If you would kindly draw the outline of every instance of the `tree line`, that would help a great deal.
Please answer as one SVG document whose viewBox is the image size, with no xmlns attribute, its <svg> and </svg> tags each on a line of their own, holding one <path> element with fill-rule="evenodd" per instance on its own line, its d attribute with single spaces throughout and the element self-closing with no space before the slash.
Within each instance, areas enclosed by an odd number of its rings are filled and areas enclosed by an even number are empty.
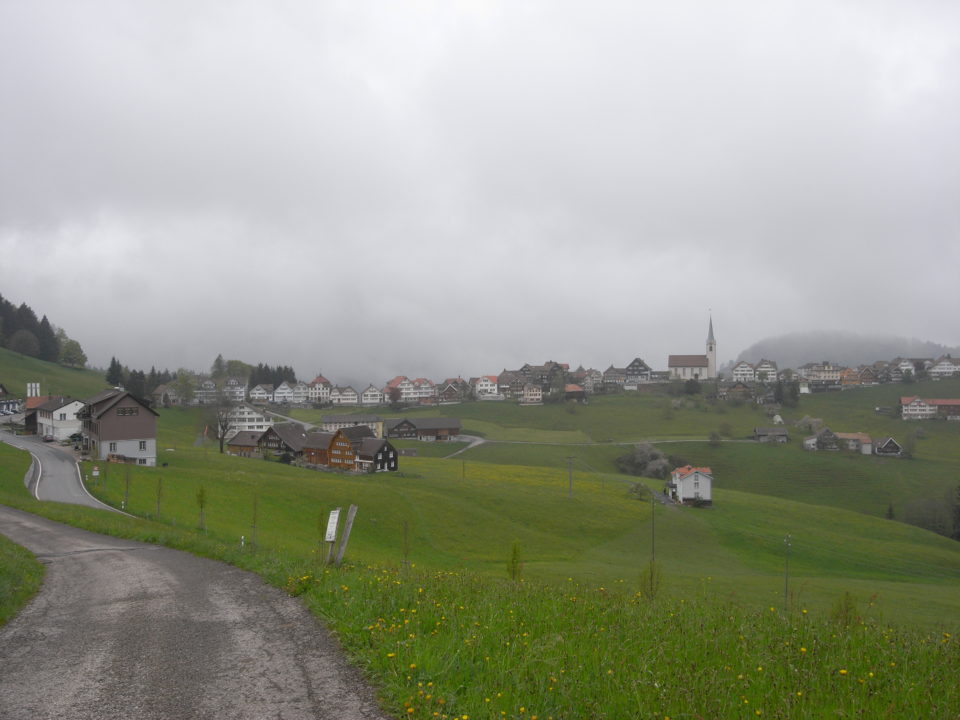
<svg viewBox="0 0 960 720">
<path fill-rule="evenodd" d="M 85 367 L 87 358 L 78 342 L 68 337 L 65 331 L 52 325 L 45 314 L 39 321 L 33 309 L 24 302 L 18 307 L 0 295 L 0 345 L 19 354 L 72 367 Z"/>
</svg>

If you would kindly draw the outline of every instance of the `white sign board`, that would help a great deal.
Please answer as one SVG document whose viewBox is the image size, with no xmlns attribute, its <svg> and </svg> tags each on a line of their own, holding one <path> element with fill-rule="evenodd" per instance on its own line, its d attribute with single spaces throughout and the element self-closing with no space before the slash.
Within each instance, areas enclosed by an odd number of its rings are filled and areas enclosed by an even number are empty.
<svg viewBox="0 0 960 720">
<path fill-rule="evenodd" d="M 95 477 L 99 477 L 100 473 L 99 468 L 98 466 L 94 466 L 92 470 L 92 476 Z"/>
<path fill-rule="evenodd" d="M 326 533 L 325 541 L 330 543 L 335 542 L 340 511 L 340 507 L 330 512 Z"/>
</svg>

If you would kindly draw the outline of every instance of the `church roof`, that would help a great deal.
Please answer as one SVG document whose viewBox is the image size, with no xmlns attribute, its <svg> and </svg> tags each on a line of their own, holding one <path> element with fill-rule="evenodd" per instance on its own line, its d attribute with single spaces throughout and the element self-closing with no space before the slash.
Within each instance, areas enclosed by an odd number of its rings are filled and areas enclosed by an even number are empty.
<svg viewBox="0 0 960 720">
<path fill-rule="evenodd" d="M 713 329 L 712 320 L 712 315 L 709 322 L 709 328 L 708 337 L 706 342 L 711 345 L 715 345 L 714 333 Z"/>
<path fill-rule="evenodd" d="M 707 355 L 670 355 L 668 358 L 668 367 L 683 367 L 706 368 L 709 366 Z"/>
</svg>

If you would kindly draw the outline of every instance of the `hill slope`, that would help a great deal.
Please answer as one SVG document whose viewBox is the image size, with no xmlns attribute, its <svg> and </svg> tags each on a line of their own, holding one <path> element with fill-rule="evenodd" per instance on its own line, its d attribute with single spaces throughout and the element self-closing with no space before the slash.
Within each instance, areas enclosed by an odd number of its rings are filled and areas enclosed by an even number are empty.
<svg viewBox="0 0 960 720">
<path fill-rule="evenodd" d="M 792 333 L 761 340 L 740 353 L 737 359 L 754 363 L 764 358 L 776 361 L 780 368 L 795 368 L 804 363 L 827 360 L 849 366 L 871 363 L 880 360 L 891 360 L 896 357 L 926 357 L 935 358 L 944 354 L 960 355 L 960 347 L 949 347 L 932 342 L 895 336 L 863 335 L 841 331 L 820 331 L 818 332 Z"/>
<path fill-rule="evenodd" d="M 62 395 L 75 397 L 81 399 L 92 396 L 108 386 L 101 374 L 91 370 L 70 368 L 18 354 L 4 348 L 0 348 L 0 381 L 12 395 L 23 398 L 26 394 L 27 382 L 40 382 L 41 395 Z"/>
</svg>

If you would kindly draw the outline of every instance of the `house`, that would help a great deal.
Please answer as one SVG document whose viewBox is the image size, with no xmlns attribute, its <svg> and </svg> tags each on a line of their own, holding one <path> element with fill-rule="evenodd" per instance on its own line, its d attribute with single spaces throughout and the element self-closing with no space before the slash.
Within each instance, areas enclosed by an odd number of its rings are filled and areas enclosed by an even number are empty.
<svg viewBox="0 0 960 720">
<path fill-rule="evenodd" d="M 384 422 L 384 431 L 386 437 L 403 439 L 415 439 L 417 436 L 417 428 L 413 421 L 406 419 L 391 419 Z"/>
<path fill-rule="evenodd" d="M 422 441 L 442 441 L 455 440 L 461 433 L 461 422 L 458 418 L 436 417 L 430 418 L 405 419 L 398 421 L 388 421 L 386 427 L 387 437 L 398 438 L 415 438 Z"/>
<path fill-rule="evenodd" d="M 294 401 L 294 393 L 293 386 L 286 381 L 284 381 L 274 389 L 272 401 L 275 404 L 289 404 Z"/>
<path fill-rule="evenodd" d="M 302 456 L 304 444 L 307 438 L 307 434 L 303 425 L 293 422 L 276 424 L 264 431 L 258 441 L 258 451 L 263 454 L 269 452 L 280 455 L 288 454 L 295 458 Z"/>
<path fill-rule="evenodd" d="M 736 382 L 726 390 L 726 396 L 731 399 L 746 401 L 750 400 L 753 396 L 753 392 L 751 388 L 743 382 Z"/>
<path fill-rule="evenodd" d="M 77 415 L 85 406 L 85 402 L 68 397 L 52 397 L 36 408 L 37 424 L 37 434 L 43 437 L 51 437 L 58 441 L 65 441 L 75 434 L 80 434 L 82 427 L 82 421 Z"/>
<path fill-rule="evenodd" d="M 433 404 L 437 398 L 437 390 L 435 384 L 427 378 L 417 378 L 412 381 L 416 392 L 417 401 L 421 404 Z"/>
<path fill-rule="evenodd" d="M 525 383 L 519 401 L 521 405 L 542 405 L 543 401 L 543 389 L 539 384 L 531 383 Z"/>
<path fill-rule="evenodd" d="M 245 401 L 246 397 L 247 384 L 245 380 L 238 377 L 232 376 L 225 379 L 223 383 L 221 392 L 225 399 L 232 403 L 241 403 Z"/>
<path fill-rule="evenodd" d="M 403 403 L 414 403 L 418 402 L 419 396 L 419 391 L 415 383 L 405 376 L 397 376 L 388 381 L 384 389 L 384 394 L 387 400 L 392 403 L 396 402 Z"/>
<path fill-rule="evenodd" d="M 9 414 L 20 412 L 22 405 L 21 401 L 10 393 L 3 384 L 0 384 L 0 413 Z"/>
<path fill-rule="evenodd" d="M 350 386 L 344 387 L 337 386 L 331 389 L 330 402 L 334 405 L 358 405 L 360 397 L 356 390 Z"/>
<path fill-rule="evenodd" d="M 713 379 L 717 378 L 716 361 L 716 344 L 711 316 L 706 344 L 706 355 L 669 355 L 668 360 L 668 371 L 671 380 L 708 379 Z"/>
<path fill-rule="evenodd" d="M 236 433 L 243 432 L 256 432 L 261 434 L 274 424 L 272 417 L 262 412 L 251 404 L 241 403 L 230 408 L 227 412 L 227 429 L 224 436 L 227 441 L 231 440 Z"/>
<path fill-rule="evenodd" d="M 603 392 L 617 392 L 623 390 L 627 380 L 627 373 L 626 368 L 617 368 L 612 365 L 603 372 L 602 381 Z"/>
<path fill-rule="evenodd" d="M 809 450 L 839 450 L 841 440 L 828 428 L 824 428 L 814 435 L 804 439 L 803 444 L 804 449 Z"/>
<path fill-rule="evenodd" d="M 458 418 L 438 417 L 436 418 L 418 418 L 414 420 L 417 431 L 417 439 L 423 441 L 451 441 L 457 439 L 461 432 L 461 422 Z"/>
<path fill-rule="evenodd" d="M 864 433 L 844 433 L 838 432 L 834 434 L 840 443 L 845 444 L 847 449 L 856 452 L 867 455 L 873 454 L 873 445 L 871 437 Z"/>
<path fill-rule="evenodd" d="M 153 402 L 153 406 L 158 407 L 168 407 L 180 405 L 180 399 L 179 394 L 173 384 L 161 384 L 155 388 L 151 395 Z"/>
<path fill-rule="evenodd" d="M 960 420 L 960 399 L 924 399 L 913 396 L 901 397 L 901 417 L 905 420 L 942 419 L 954 421 Z"/>
<path fill-rule="evenodd" d="M 309 399 L 309 385 L 302 381 L 298 381 L 291 387 L 291 392 L 290 403 L 298 405 L 306 405 Z"/>
<path fill-rule="evenodd" d="M 123 390 L 111 389 L 102 392 L 86 400 L 85 407 L 78 413 L 82 423 L 82 449 L 96 459 L 105 460 L 112 458 L 147 466 L 155 466 L 157 457 L 156 438 L 157 413 L 144 401 Z"/>
<path fill-rule="evenodd" d="M 332 389 L 332 383 L 320 374 L 315 379 L 308 384 L 308 400 L 318 404 L 324 404 L 329 403 Z"/>
<path fill-rule="evenodd" d="M 643 383 L 647 383 L 651 382 L 653 372 L 649 365 L 639 357 L 637 357 L 627 365 L 625 369 L 626 378 L 625 379 L 625 385 L 630 386 L 635 386 Z"/>
<path fill-rule="evenodd" d="M 383 405 L 385 401 L 385 396 L 382 390 L 370 384 L 366 389 L 361 392 L 360 397 L 360 405 L 373 406 Z"/>
<path fill-rule="evenodd" d="M 767 383 L 771 383 L 776 381 L 779 375 L 778 370 L 777 363 L 766 359 L 761 359 L 754 367 L 755 382 Z"/>
<path fill-rule="evenodd" d="M 582 386 L 574 384 L 566 384 L 564 389 L 565 395 L 564 394 L 565 400 L 581 402 L 582 403 L 586 401 L 586 392 Z"/>
<path fill-rule="evenodd" d="M 858 370 L 858 375 L 859 385 L 864 386 L 871 386 L 878 385 L 880 381 L 877 371 L 872 366 L 864 366 Z"/>
<path fill-rule="evenodd" d="M 666 489 L 668 494 L 673 500 L 685 504 L 708 505 L 712 504 L 712 470 L 708 467 L 694 467 L 688 465 L 674 469 L 671 473 L 671 477 Z"/>
<path fill-rule="evenodd" d="M 306 439 L 303 444 L 303 453 L 302 457 L 305 462 L 309 464 L 321 466 L 330 466 L 330 451 L 336 432 L 309 432 Z"/>
<path fill-rule="evenodd" d="M 475 396 L 480 400 L 488 399 L 492 396 L 502 397 L 500 394 L 497 376 L 487 375 L 476 378 L 472 383 Z"/>
<path fill-rule="evenodd" d="M 592 368 L 586 370 L 581 383 L 586 393 L 591 394 L 599 392 L 602 390 L 603 380 L 603 373 L 596 369 Z"/>
<path fill-rule="evenodd" d="M 470 390 L 470 386 L 461 378 L 447 378 L 438 386 L 437 393 L 438 402 L 448 404 L 461 402 L 468 397 Z"/>
<path fill-rule="evenodd" d="M 751 383 L 755 381 L 755 371 L 754 367 L 751 363 L 744 361 L 740 361 L 732 368 L 731 375 L 732 380 L 736 383 Z"/>
<path fill-rule="evenodd" d="M 901 445 L 895 441 L 894 437 L 888 437 L 875 443 L 874 448 L 874 454 L 878 456 L 889 457 L 901 457 L 903 451 Z"/>
<path fill-rule="evenodd" d="M 954 359 L 948 354 L 937 359 L 927 372 L 931 378 L 938 379 L 960 375 L 960 359 Z"/>
<path fill-rule="evenodd" d="M 217 403 L 219 394 L 219 390 L 214 380 L 208 377 L 198 377 L 195 384 L 193 400 L 193 404 L 198 405 L 208 405 Z"/>
<path fill-rule="evenodd" d="M 398 467 L 398 452 L 388 440 L 375 438 L 364 438 L 355 450 L 355 465 L 357 470 L 361 472 L 375 472 L 396 471 Z"/>
<path fill-rule="evenodd" d="M 369 427 L 375 437 L 384 437 L 384 420 L 378 416 L 370 414 L 357 413 L 355 414 L 334 414 L 322 416 L 320 423 L 321 429 L 325 432 L 332 433 L 338 430 L 358 426 L 364 426 Z"/>
<path fill-rule="evenodd" d="M 858 369 L 848 368 L 844 368 L 840 374 L 840 378 L 841 386 L 845 389 L 858 386 L 860 385 L 860 372 Z"/>
<path fill-rule="evenodd" d="M 251 389 L 249 393 L 249 398 L 251 402 L 262 404 L 269 403 L 273 401 L 274 388 L 272 384 L 258 384 Z"/>
<path fill-rule="evenodd" d="M 255 457 L 260 455 L 259 443 L 264 431 L 258 431 L 244 430 L 233 434 L 226 442 L 226 451 L 233 455 L 243 457 Z"/>
<path fill-rule="evenodd" d="M 353 470 L 356 465 L 355 454 L 353 444 L 348 436 L 344 434 L 346 430 L 338 430 L 333 435 L 328 452 L 328 461 L 327 465 L 332 468 L 347 471 Z"/>
<path fill-rule="evenodd" d="M 758 442 L 764 442 L 785 443 L 789 441 L 789 437 L 787 429 L 783 427 L 756 427 L 754 430 L 754 439 Z"/>
</svg>

